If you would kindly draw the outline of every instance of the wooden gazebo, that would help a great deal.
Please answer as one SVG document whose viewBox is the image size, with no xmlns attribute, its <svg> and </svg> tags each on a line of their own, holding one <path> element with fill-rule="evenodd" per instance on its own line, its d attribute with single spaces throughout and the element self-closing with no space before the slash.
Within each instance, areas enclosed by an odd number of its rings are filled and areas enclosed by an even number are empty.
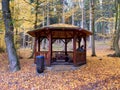
<svg viewBox="0 0 120 90">
<path fill-rule="evenodd" d="M 34 47 L 35 58 L 38 54 L 39 55 L 44 55 L 45 57 L 46 65 L 49 66 L 50 66 L 53 58 L 53 55 L 52 44 L 58 39 L 64 40 L 65 47 L 64 54 L 67 55 L 70 53 L 67 50 L 67 45 L 70 40 L 73 39 L 73 53 L 72 51 L 73 58 L 72 56 L 73 63 L 75 66 L 83 64 L 87 63 L 86 62 L 86 36 L 87 38 L 90 34 L 91 35 L 93 34 L 89 31 L 76 26 L 71 25 L 67 24 L 52 24 L 54 25 L 45 26 L 47 27 L 42 27 L 42 28 L 26 32 L 29 34 L 33 37 L 35 37 Z M 40 45 L 41 41 L 45 38 L 47 38 L 49 42 L 49 47 L 47 52 L 42 52 L 40 49 Z M 81 52 L 76 50 L 78 45 L 78 49 L 80 46 L 81 40 L 82 38 L 84 42 L 84 52 Z M 36 62 L 36 58 L 35 59 Z"/>
</svg>

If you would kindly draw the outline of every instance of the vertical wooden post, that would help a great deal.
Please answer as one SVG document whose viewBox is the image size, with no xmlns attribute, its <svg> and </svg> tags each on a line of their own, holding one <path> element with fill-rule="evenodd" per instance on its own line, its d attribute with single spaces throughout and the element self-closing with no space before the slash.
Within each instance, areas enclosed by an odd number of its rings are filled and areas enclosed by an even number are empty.
<svg viewBox="0 0 120 90">
<path fill-rule="evenodd" d="M 81 36 L 78 40 L 78 48 L 80 48 L 81 42 Z"/>
<path fill-rule="evenodd" d="M 67 55 L 67 39 L 65 39 L 65 55 Z"/>
<path fill-rule="evenodd" d="M 86 47 L 86 37 L 82 38 L 84 39 L 84 46 L 85 52 L 87 50 Z"/>
<path fill-rule="evenodd" d="M 40 36 L 38 39 L 38 51 L 40 55 Z"/>
<path fill-rule="evenodd" d="M 36 58 L 37 48 L 36 50 L 37 46 L 37 37 L 35 37 L 34 48 L 34 63 L 36 63 Z"/>
<path fill-rule="evenodd" d="M 73 62 L 75 66 L 77 66 L 76 59 L 76 40 L 77 38 L 75 33 L 74 32 L 73 43 Z"/>
<path fill-rule="evenodd" d="M 49 38 L 48 36 L 49 40 L 49 50 L 48 55 L 48 59 L 46 63 L 47 66 L 50 66 L 52 57 L 52 42 L 51 31 L 49 34 Z"/>
<path fill-rule="evenodd" d="M 87 45 L 86 41 L 86 37 L 82 38 L 84 39 L 84 45 L 85 55 L 84 60 L 85 58 L 85 64 L 86 62 L 86 57 L 87 55 L 86 54 L 87 50 L 86 45 Z"/>
</svg>

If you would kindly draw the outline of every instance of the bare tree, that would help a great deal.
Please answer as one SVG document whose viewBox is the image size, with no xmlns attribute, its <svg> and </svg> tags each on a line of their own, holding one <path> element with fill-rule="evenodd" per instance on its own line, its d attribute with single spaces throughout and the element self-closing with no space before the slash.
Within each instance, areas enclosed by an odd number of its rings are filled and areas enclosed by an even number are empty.
<svg viewBox="0 0 120 90">
<path fill-rule="evenodd" d="M 92 10 L 91 5 L 91 1 L 89 1 L 90 6 L 89 4 L 90 9 L 89 13 L 90 11 L 90 17 L 89 15 L 90 19 L 89 22 L 90 20 L 89 25 L 89 29 L 92 33 L 92 26 L 91 28 L 92 24 Z M 92 37 L 90 35 L 89 42 L 89 46 L 91 49 L 92 45 L 91 47 L 92 43 Z"/>
<path fill-rule="evenodd" d="M 47 25 L 48 27 L 50 23 L 49 16 L 49 0 L 47 0 Z"/>
<path fill-rule="evenodd" d="M 73 3 L 72 6 L 72 25 L 74 25 L 75 24 L 74 19 L 74 13 L 75 15 L 74 10 L 74 2 L 71 3 Z"/>
<path fill-rule="evenodd" d="M 82 22 L 81 20 L 82 24 L 81 22 L 81 27 L 84 28 L 84 0 L 79 0 L 79 5 L 82 11 Z"/>
<path fill-rule="evenodd" d="M 38 28 L 37 27 L 38 19 L 38 0 L 36 1 L 35 12 L 35 16 L 34 29 Z M 34 54 L 34 44 L 33 46 L 33 50 L 31 56 L 28 58 L 33 58 Z M 34 37 L 33 39 L 33 43 L 35 41 Z"/>
<path fill-rule="evenodd" d="M 10 7 L 9 2 L 10 4 L 10 0 L 2 0 L 2 8 L 4 21 L 5 27 L 5 40 L 8 56 L 9 62 L 9 66 L 11 67 L 9 67 L 11 72 L 14 72 L 20 70 L 20 66 L 18 57 L 16 51 L 14 43 L 14 39 L 13 41 L 14 37 L 14 30 L 11 14 L 10 9 L 9 5 Z"/>
<path fill-rule="evenodd" d="M 115 4 L 116 16 L 116 20 L 115 31 L 116 29 L 115 34 L 114 41 L 115 45 L 114 43 L 115 52 L 115 56 L 120 57 L 120 52 L 119 43 L 120 29 L 120 11 L 119 13 L 120 9 L 120 1 L 119 0 L 115 0 Z"/>
<path fill-rule="evenodd" d="M 91 42 L 92 46 L 91 44 L 92 48 L 92 56 L 96 56 L 95 47 L 95 34 L 94 21 L 95 21 L 94 18 L 94 6 L 95 0 L 90 0 L 91 10 L 91 25 L 90 25 L 93 35 L 91 36 L 91 40 L 92 44 Z"/>
<path fill-rule="evenodd" d="M 65 23 L 65 1 L 63 0 L 62 13 L 62 23 Z"/>
</svg>

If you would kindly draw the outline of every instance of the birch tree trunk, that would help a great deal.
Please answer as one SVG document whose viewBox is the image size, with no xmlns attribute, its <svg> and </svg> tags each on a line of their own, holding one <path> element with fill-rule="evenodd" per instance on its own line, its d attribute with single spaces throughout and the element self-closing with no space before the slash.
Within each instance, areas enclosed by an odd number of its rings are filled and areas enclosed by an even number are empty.
<svg viewBox="0 0 120 90">
<path fill-rule="evenodd" d="M 47 26 L 51 25 L 50 24 L 50 18 L 49 13 L 50 15 L 50 8 L 49 10 L 50 6 L 49 8 L 50 4 L 49 6 L 49 0 L 47 0 Z M 46 44 L 48 44 L 46 39 L 43 39 L 42 44 L 42 48 L 45 49 L 47 48 L 45 47 L 49 45 Z"/>
<path fill-rule="evenodd" d="M 14 42 L 13 38 L 14 40 L 14 29 L 12 21 L 11 12 L 10 13 L 9 1 L 11 0 L 2 0 L 2 8 L 4 21 L 5 27 L 5 41 L 8 55 L 9 63 L 9 67 L 11 72 L 14 72 L 20 70 L 20 66 L 19 61 L 15 47 Z"/>
<path fill-rule="evenodd" d="M 84 28 L 84 7 L 82 7 L 82 22 L 81 27 Z"/>
<path fill-rule="evenodd" d="M 44 25 L 45 22 L 44 18 L 45 14 L 44 9 L 43 10 L 43 20 L 42 25 L 44 28 L 45 24 Z"/>
<path fill-rule="evenodd" d="M 89 25 L 89 29 L 92 33 L 92 26 L 91 28 L 92 24 L 92 11 L 91 4 L 91 0 L 89 4 L 91 5 L 89 5 L 90 9 L 90 21 Z M 92 36 L 90 36 L 89 41 L 89 48 L 93 47 L 92 46 Z"/>
<path fill-rule="evenodd" d="M 90 1 L 91 5 L 91 11 L 92 9 L 91 14 L 91 29 L 93 34 L 91 38 L 92 44 L 91 42 L 92 46 L 91 44 L 92 48 L 92 55 L 90 56 L 96 56 L 95 47 L 95 34 L 94 21 L 94 4 L 95 0 L 92 0 Z"/>
<path fill-rule="evenodd" d="M 62 22 L 64 25 L 65 21 L 65 11 L 64 13 L 65 9 L 64 6 L 65 8 L 64 4 L 64 0 L 63 1 L 62 13 L 63 14 L 62 17 Z"/>
<path fill-rule="evenodd" d="M 79 5 L 81 9 L 82 13 L 82 17 L 81 24 L 81 28 L 84 28 L 84 0 L 79 0 Z"/>
<path fill-rule="evenodd" d="M 72 11 L 73 9 L 72 14 L 72 25 L 74 25 L 74 1 L 72 5 Z"/>
<path fill-rule="evenodd" d="M 50 23 L 49 16 L 49 0 L 47 0 L 47 25 L 48 27 Z"/>
<path fill-rule="evenodd" d="M 42 48 L 42 49 L 46 49 L 45 44 L 46 46 L 46 39 L 43 39 L 42 42 L 42 46 L 41 44 Z M 44 28 L 44 21 L 45 23 L 44 19 L 43 17 L 43 26 Z M 44 8 L 43 10 L 43 16 L 44 18 L 45 13 L 44 15 Z M 49 24 L 49 23 L 48 22 L 48 24 Z"/>
</svg>

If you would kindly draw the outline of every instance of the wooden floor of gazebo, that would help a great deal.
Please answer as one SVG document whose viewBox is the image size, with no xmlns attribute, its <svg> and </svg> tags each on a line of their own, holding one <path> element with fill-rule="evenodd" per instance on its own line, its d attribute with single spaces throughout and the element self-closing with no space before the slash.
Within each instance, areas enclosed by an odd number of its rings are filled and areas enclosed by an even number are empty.
<svg viewBox="0 0 120 90">
<path fill-rule="evenodd" d="M 65 60 L 56 60 L 54 63 L 53 61 L 51 65 L 73 65 L 73 62 L 65 62 Z"/>
</svg>

